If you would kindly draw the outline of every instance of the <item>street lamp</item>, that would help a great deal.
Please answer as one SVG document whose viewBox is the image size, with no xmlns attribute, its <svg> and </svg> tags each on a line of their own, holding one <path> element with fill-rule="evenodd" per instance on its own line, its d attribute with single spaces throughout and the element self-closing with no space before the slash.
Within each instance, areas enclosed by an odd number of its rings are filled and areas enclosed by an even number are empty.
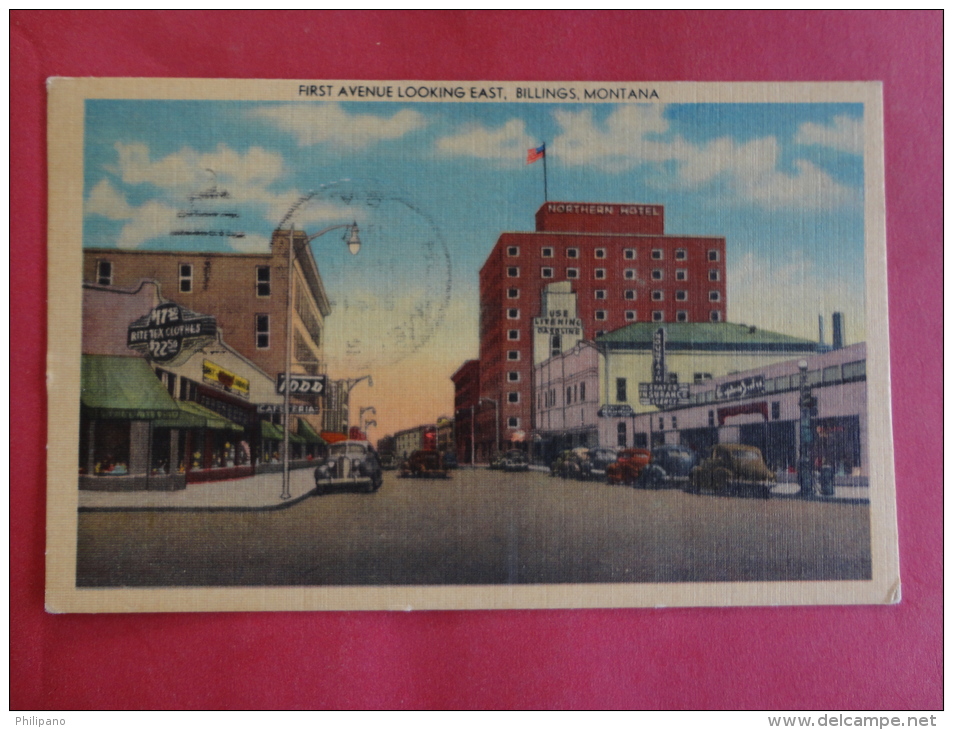
<svg viewBox="0 0 953 730">
<path fill-rule="evenodd" d="M 290 405 L 292 349 L 293 345 L 293 292 L 295 245 L 295 230 L 292 222 L 289 227 L 287 290 L 285 358 L 284 427 L 283 452 L 284 451 L 281 499 L 290 499 L 290 428 L 291 422 Z M 310 236 L 303 231 L 306 246 L 317 238 L 333 230 L 344 228 L 348 229 L 346 244 L 351 254 L 356 256 L 361 246 L 358 227 L 355 220 L 352 224 L 340 224 L 327 227 Z"/>
<path fill-rule="evenodd" d="M 497 400 L 486 397 L 481 397 L 479 403 L 488 402 L 494 404 L 495 414 L 495 449 L 497 456 L 500 451 L 500 434 L 499 411 L 499 403 Z"/>
<path fill-rule="evenodd" d="M 797 362 L 800 375 L 799 392 L 799 405 L 800 411 L 799 434 L 798 477 L 801 496 L 814 496 L 814 490 L 813 465 L 811 455 L 811 448 L 813 440 L 813 431 L 811 421 L 812 412 L 815 405 L 815 401 L 807 378 L 808 362 L 803 359 Z"/>
<path fill-rule="evenodd" d="M 336 381 L 344 385 L 346 391 L 345 396 L 345 422 L 344 433 L 349 434 L 350 421 L 349 414 L 350 401 L 349 396 L 352 389 L 362 382 L 366 380 L 369 387 L 373 387 L 373 380 L 371 375 L 366 375 L 358 378 L 354 378 L 344 379 Z"/>
</svg>

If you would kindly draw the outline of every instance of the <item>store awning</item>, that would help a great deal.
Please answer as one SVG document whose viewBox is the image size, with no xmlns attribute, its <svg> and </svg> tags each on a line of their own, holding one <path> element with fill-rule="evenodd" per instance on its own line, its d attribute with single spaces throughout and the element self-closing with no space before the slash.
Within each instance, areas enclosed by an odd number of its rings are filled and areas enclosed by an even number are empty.
<svg viewBox="0 0 953 730">
<path fill-rule="evenodd" d="M 326 445 L 327 443 L 314 429 L 309 422 L 303 419 L 299 419 L 298 424 L 298 435 L 302 437 L 306 442 L 315 444 Z"/>
<path fill-rule="evenodd" d="M 100 355 L 83 355 L 81 365 L 81 402 L 89 417 L 96 419 L 152 420 L 177 417 L 179 409 L 144 358 Z"/>
<path fill-rule="evenodd" d="M 218 430 L 229 430 L 239 432 L 243 431 L 244 427 L 224 417 L 205 407 L 190 401 L 178 401 L 177 404 L 184 415 L 194 420 L 200 421 L 202 425 L 196 426 L 186 426 Z"/>
<path fill-rule="evenodd" d="M 269 421 L 261 421 L 262 438 L 266 440 L 279 441 L 284 441 L 284 430 L 282 426 L 273 423 Z M 289 433 L 289 440 L 294 443 L 305 443 L 305 439 L 297 434 Z"/>
<path fill-rule="evenodd" d="M 329 431 L 322 431 L 320 435 L 324 439 L 326 443 L 331 444 L 349 439 L 347 435 L 342 433 Z"/>
</svg>

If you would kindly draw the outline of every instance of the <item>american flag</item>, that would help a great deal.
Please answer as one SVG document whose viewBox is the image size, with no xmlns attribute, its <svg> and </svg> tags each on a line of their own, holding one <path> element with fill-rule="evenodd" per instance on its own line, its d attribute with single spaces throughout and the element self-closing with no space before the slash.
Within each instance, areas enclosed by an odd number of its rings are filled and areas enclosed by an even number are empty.
<svg viewBox="0 0 953 730">
<path fill-rule="evenodd" d="M 544 157 L 545 157 L 545 143 L 544 143 L 538 147 L 529 149 L 528 151 L 526 164 L 531 164 Z"/>
</svg>

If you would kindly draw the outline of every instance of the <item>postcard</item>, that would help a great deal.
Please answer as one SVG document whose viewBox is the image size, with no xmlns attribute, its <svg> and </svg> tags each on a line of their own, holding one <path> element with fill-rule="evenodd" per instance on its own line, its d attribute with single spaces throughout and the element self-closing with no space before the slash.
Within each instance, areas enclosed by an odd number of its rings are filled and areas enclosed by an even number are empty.
<svg viewBox="0 0 953 730">
<path fill-rule="evenodd" d="M 887 334 L 882 90 L 879 83 L 617 83 L 53 78 L 49 82 L 49 396 L 47 607 L 52 612 L 367 610 L 878 604 L 900 601 Z"/>
</svg>

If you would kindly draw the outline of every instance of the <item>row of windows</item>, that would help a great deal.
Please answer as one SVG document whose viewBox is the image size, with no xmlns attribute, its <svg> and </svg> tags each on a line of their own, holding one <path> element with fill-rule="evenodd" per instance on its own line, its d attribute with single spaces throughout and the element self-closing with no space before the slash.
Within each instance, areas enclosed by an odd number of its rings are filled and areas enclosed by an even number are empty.
<svg viewBox="0 0 953 730">
<path fill-rule="evenodd" d="M 555 269 L 551 267 L 540 267 L 540 278 L 545 279 L 555 278 Z M 565 272 L 566 279 L 580 279 L 580 273 L 578 268 L 566 267 Z M 633 281 L 638 279 L 637 269 L 623 269 L 623 279 Z M 593 272 L 593 278 L 597 280 L 607 280 L 607 270 L 603 268 L 595 268 Z M 688 269 L 675 269 L 675 281 L 688 281 Z M 507 267 L 507 278 L 519 278 L 521 274 L 520 266 Z M 721 271 L 717 269 L 709 269 L 708 276 L 708 281 L 721 281 Z M 652 280 L 659 281 L 664 280 L 665 272 L 661 269 L 653 269 L 650 275 Z"/>
<path fill-rule="evenodd" d="M 575 259 L 581 258 L 579 248 L 571 247 L 564 250 L 566 258 Z M 674 252 L 674 260 L 688 260 L 688 250 L 684 248 L 676 248 Z M 650 255 L 652 260 L 665 260 L 665 249 L 652 249 Z M 541 257 L 546 258 L 552 258 L 556 255 L 554 247 L 544 246 L 541 250 Z M 720 251 L 716 249 L 709 249 L 706 254 L 708 261 L 720 261 Z M 626 247 L 623 251 L 624 260 L 636 260 L 636 249 Z M 607 259 L 607 248 L 594 248 L 593 253 L 595 259 Z M 507 257 L 518 257 L 520 253 L 520 246 L 508 246 L 507 251 Z"/>
<path fill-rule="evenodd" d="M 508 308 L 506 311 L 506 319 L 515 320 L 521 319 L 521 310 L 517 308 Z M 651 301 L 665 301 L 664 291 L 656 290 L 651 292 Z M 688 301 L 688 291 L 675 291 L 675 301 Z M 709 302 L 717 302 L 721 301 L 721 296 L 719 291 L 710 291 L 708 299 Z M 606 310 L 596 310 L 595 320 L 603 320 L 607 318 Z M 607 299 L 605 290 L 597 290 L 594 297 L 598 300 L 603 300 Z M 625 292 L 625 300 L 636 300 L 635 290 L 629 290 Z"/>
<path fill-rule="evenodd" d="M 255 289 L 257 297 L 266 298 L 271 296 L 271 266 L 257 266 L 256 271 Z M 183 293 L 191 293 L 194 289 L 194 265 L 190 263 L 178 263 L 178 292 Z M 109 286 L 113 285 L 114 269 L 112 262 L 105 260 L 97 260 L 96 281 L 98 285 Z"/>
<path fill-rule="evenodd" d="M 576 385 L 570 386 L 566 386 L 565 397 L 565 405 L 570 405 L 575 402 L 586 402 L 586 382 L 581 382 Z M 556 389 L 549 389 L 543 395 L 542 400 L 543 402 L 539 404 L 539 408 L 550 408 L 555 406 L 557 402 Z"/>
<path fill-rule="evenodd" d="M 651 322 L 666 322 L 666 312 L 662 310 L 653 310 L 651 313 Z M 689 315 L 686 310 L 676 310 L 674 322 L 689 322 Z M 639 317 L 636 310 L 625 310 L 625 320 L 629 322 L 637 322 Z M 520 341 L 520 329 L 511 329 L 507 331 L 507 339 L 511 341 Z M 597 321 L 608 321 L 608 314 L 607 310 L 596 310 L 593 318 Z M 709 321 L 714 322 L 722 322 L 722 313 L 718 310 L 711 310 L 709 313 Z M 602 330 L 596 334 L 602 334 Z M 509 359 L 520 359 L 517 357 Z"/>
</svg>

